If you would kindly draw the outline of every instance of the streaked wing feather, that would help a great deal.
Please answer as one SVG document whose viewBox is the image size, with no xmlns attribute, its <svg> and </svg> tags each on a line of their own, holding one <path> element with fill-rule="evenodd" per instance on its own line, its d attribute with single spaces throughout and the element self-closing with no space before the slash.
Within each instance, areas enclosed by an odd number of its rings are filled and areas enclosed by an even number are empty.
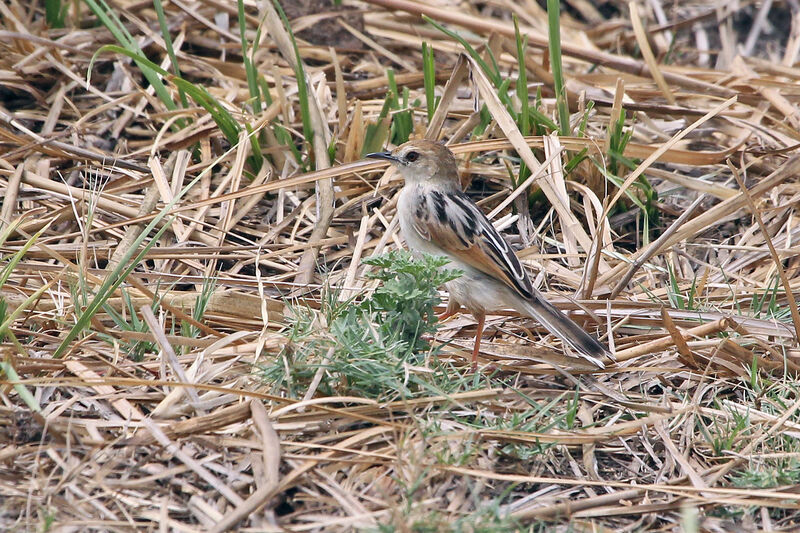
<svg viewBox="0 0 800 533">
<path fill-rule="evenodd" d="M 413 225 L 422 237 L 436 244 L 448 254 L 479 271 L 497 278 L 524 297 L 529 299 L 534 295 L 531 281 L 512 248 L 496 230 L 477 205 L 465 193 L 432 191 L 420 197 L 421 202 L 415 212 Z"/>
</svg>

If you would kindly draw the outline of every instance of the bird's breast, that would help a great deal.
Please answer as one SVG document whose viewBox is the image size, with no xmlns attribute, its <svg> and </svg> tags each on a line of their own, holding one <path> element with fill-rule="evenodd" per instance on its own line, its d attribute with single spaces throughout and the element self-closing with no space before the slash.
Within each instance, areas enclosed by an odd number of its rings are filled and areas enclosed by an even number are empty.
<svg viewBox="0 0 800 533">
<path fill-rule="evenodd" d="M 422 221 L 419 216 L 419 212 L 427 212 L 428 208 L 426 196 L 419 186 L 405 186 L 399 195 L 397 211 L 401 233 L 411 251 L 417 253 L 426 253 L 434 255 L 446 255 L 441 248 L 421 234 L 417 227 Z"/>
</svg>

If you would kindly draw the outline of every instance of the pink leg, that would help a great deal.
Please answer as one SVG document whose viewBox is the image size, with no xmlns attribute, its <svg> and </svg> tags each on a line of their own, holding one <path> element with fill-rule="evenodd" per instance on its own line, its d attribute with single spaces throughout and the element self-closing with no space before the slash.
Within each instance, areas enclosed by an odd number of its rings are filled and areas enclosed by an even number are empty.
<svg viewBox="0 0 800 533">
<path fill-rule="evenodd" d="M 484 328 L 485 322 L 485 314 L 482 313 L 474 316 L 477 320 L 477 328 L 474 347 L 472 355 L 472 366 L 473 370 L 477 370 L 478 355 L 480 351 L 480 345 Z"/>
</svg>

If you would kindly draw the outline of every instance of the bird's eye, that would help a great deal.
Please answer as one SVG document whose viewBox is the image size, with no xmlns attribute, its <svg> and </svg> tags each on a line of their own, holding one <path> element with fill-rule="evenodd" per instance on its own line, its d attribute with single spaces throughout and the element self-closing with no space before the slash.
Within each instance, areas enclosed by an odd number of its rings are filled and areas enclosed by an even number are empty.
<svg viewBox="0 0 800 533">
<path fill-rule="evenodd" d="M 419 153 L 415 151 L 411 151 L 406 154 L 405 158 L 408 162 L 412 162 L 416 161 L 419 157 Z"/>
</svg>

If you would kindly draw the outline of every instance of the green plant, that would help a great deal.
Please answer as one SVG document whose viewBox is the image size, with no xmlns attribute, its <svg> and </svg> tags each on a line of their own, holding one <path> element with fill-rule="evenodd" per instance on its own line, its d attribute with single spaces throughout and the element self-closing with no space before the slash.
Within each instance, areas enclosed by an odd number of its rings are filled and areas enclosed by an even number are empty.
<svg viewBox="0 0 800 533">
<path fill-rule="evenodd" d="M 118 329 L 122 331 L 144 333 L 149 331 L 149 326 L 139 318 L 139 312 L 127 289 L 120 289 L 123 312 L 119 312 L 106 302 L 102 306 L 103 310 L 107 313 Z M 208 303 L 216 285 L 215 279 L 205 279 L 201 291 L 195 299 L 195 304 L 192 308 L 192 317 L 199 322 L 203 319 Z M 120 343 L 122 348 L 132 360 L 138 362 L 143 360 L 145 354 L 152 352 L 156 346 L 154 342 L 142 340 L 128 340 Z M 186 337 L 195 338 L 199 335 L 198 328 L 183 320 L 180 324 L 180 334 Z M 154 292 L 154 298 L 150 305 L 151 310 L 156 313 L 164 297 L 159 297 L 159 289 Z M 116 338 L 98 331 L 98 337 L 110 343 L 120 341 Z M 175 334 L 176 325 L 173 321 L 170 334 Z M 183 351 L 189 348 L 183 345 Z M 169 288 L 163 292 L 168 294 Z"/>
<path fill-rule="evenodd" d="M 202 320 L 216 286 L 216 278 L 206 278 L 200 291 L 195 300 L 195 304 L 192 309 L 192 318 L 198 322 Z M 185 321 L 181 321 L 181 334 L 186 337 L 193 338 L 197 338 L 200 334 L 200 330 L 194 325 Z"/>
<path fill-rule="evenodd" d="M 278 0 L 273 0 L 274 5 L 288 34 L 292 44 L 295 55 L 295 77 L 297 81 L 298 96 L 303 133 L 303 135 L 309 147 L 313 145 L 313 134 L 308 89 L 305 82 L 306 78 L 305 71 L 295 37 L 292 31 L 290 22 Z M 311 158 L 314 152 L 311 148 L 307 152 L 309 156 L 305 166 L 306 171 L 311 168 Z"/>
<path fill-rule="evenodd" d="M 396 82 L 393 69 L 387 69 L 387 76 L 389 87 L 389 92 L 387 98 L 389 98 L 391 109 L 395 111 L 392 116 L 390 132 L 390 137 L 393 144 L 398 145 L 408 141 L 410 135 L 413 131 L 413 113 L 409 107 L 409 91 L 408 87 L 403 87 L 402 94 L 403 98 L 401 102 L 398 96 L 400 92 Z"/>
<path fill-rule="evenodd" d="M 159 27 L 163 38 L 170 61 L 173 72 L 179 77 L 181 76 L 181 72 L 174 49 L 173 42 L 169 30 L 167 21 L 164 13 L 162 1 L 160 0 L 154 0 L 154 5 L 159 23 Z M 189 106 L 188 100 L 184 91 L 179 88 L 179 94 L 183 107 L 186 108 Z"/>
<path fill-rule="evenodd" d="M 732 481 L 735 486 L 743 488 L 747 488 L 764 489 L 797 484 L 800 480 L 800 459 L 793 457 L 778 458 L 761 461 L 757 464 L 752 464 L 746 469 L 733 476 Z"/>
<path fill-rule="evenodd" d="M 382 282 L 371 297 L 363 301 L 360 307 L 365 312 L 378 317 L 384 334 L 388 336 L 399 333 L 401 341 L 409 345 L 411 351 L 418 352 L 430 348 L 421 335 L 435 332 L 437 320 L 433 309 L 440 301 L 437 291 L 438 287 L 460 275 L 460 271 L 443 269 L 449 260 L 438 256 L 427 256 L 415 261 L 407 251 L 393 251 L 387 254 L 364 259 L 363 263 L 379 268 L 367 276 Z"/>
<path fill-rule="evenodd" d="M 423 70 L 424 86 L 426 101 L 427 119 L 431 120 L 438 104 L 438 99 L 436 98 L 434 90 L 436 81 L 435 74 L 435 63 L 433 49 L 426 42 L 422 42 L 422 48 Z"/>
<path fill-rule="evenodd" d="M 165 76 L 166 74 L 158 72 L 158 68 L 154 69 L 152 62 L 147 61 L 141 49 L 136 41 L 119 18 L 114 10 L 103 0 L 84 0 L 91 10 L 105 27 L 110 31 L 124 49 L 124 53 L 133 59 L 146 79 L 150 83 L 159 99 L 171 111 L 177 110 L 177 106 L 170 95 L 160 76 Z M 182 127 L 184 121 L 176 121 L 176 127 Z M 89 69 L 91 73 L 91 62 Z M 101 50 L 107 47 L 102 47 Z"/>
<path fill-rule="evenodd" d="M 67 12 L 68 4 L 63 2 L 60 0 L 45 0 L 45 19 L 48 25 L 52 28 L 63 28 L 65 25 L 65 21 Z"/>
<path fill-rule="evenodd" d="M 667 296 L 673 309 L 687 309 L 686 300 L 680 289 L 679 282 L 676 275 L 675 270 L 672 264 L 667 264 L 667 268 L 669 276 L 669 286 L 667 290 Z"/>
<path fill-rule="evenodd" d="M 736 446 L 745 435 L 750 427 L 749 414 L 742 414 L 733 409 L 726 409 L 729 416 L 721 417 L 715 417 L 709 420 L 704 417 L 698 418 L 698 428 L 703 435 L 710 446 L 715 456 L 721 456 L 728 451 L 737 451 L 738 447 Z M 719 402 L 715 400 L 718 409 L 721 409 Z"/>
<path fill-rule="evenodd" d="M 148 331 L 148 327 L 146 323 L 138 318 L 138 312 L 133 303 L 127 290 L 122 289 L 121 292 L 123 305 L 127 319 L 106 303 L 103 306 L 104 311 L 108 314 L 119 330 L 124 331 L 144 333 Z M 154 350 L 155 343 L 149 341 L 133 340 L 122 342 L 122 347 L 127 351 L 127 355 L 135 362 L 139 362 L 143 360 L 145 354 Z M 100 333 L 99 337 L 110 343 L 114 341 L 113 337 Z M 155 312 L 158 308 L 160 299 L 151 303 L 151 309 Z"/>
<path fill-rule="evenodd" d="M 559 131 L 562 136 L 568 136 L 571 132 L 566 86 L 563 75 L 560 33 L 560 2 L 557 0 L 547 0 L 549 48 L 551 68 L 553 75 L 554 85 L 554 89 L 556 96 L 556 105 L 559 123 Z"/>
<path fill-rule="evenodd" d="M 632 170 L 636 169 L 636 164 L 632 161 L 624 157 L 624 152 L 633 135 L 633 128 L 624 129 L 627 118 L 627 114 L 625 110 L 621 109 L 619 116 L 615 122 L 611 124 L 608 133 L 609 137 L 608 154 L 608 171 L 611 175 L 620 177 L 620 165 Z"/>
<path fill-rule="evenodd" d="M 778 276 L 774 275 L 763 294 L 760 298 L 757 291 L 755 291 L 751 300 L 751 312 L 753 316 L 760 318 L 773 319 L 788 323 L 792 322 L 791 315 L 791 311 L 787 305 L 782 306 L 779 300 L 779 296 L 782 291 L 782 287 Z"/>
<path fill-rule="evenodd" d="M 376 122 L 368 124 L 365 132 L 361 155 L 362 157 L 369 153 L 381 150 L 385 143 L 388 137 L 390 129 L 388 116 L 392 103 L 392 95 L 390 92 L 386 97 Z"/>
<path fill-rule="evenodd" d="M 632 127 L 626 129 L 625 125 L 627 118 L 626 111 L 622 109 L 618 118 L 614 123 L 609 125 L 609 140 L 606 165 L 595 160 L 595 165 L 602 175 L 615 186 L 620 187 L 625 181 L 622 177 L 622 173 L 626 170 L 634 170 L 637 166 L 636 162 L 624 156 L 625 149 L 632 138 L 633 132 Z M 642 214 L 642 246 L 646 246 L 650 241 L 651 228 L 655 228 L 659 219 L 659 211 L 657 207 L 658 193 L 643 173 L 625 192 L 628 199 L 640 209 Z M 616 208 L 620 210 L 626 209 L 624 204 L 617 203 Z"/>
<path fill-rule="evenodd" d="M 42 533 L 46 533 L 50 531 L 56 521 L 57 516 L 55 510 L 45 507 L 41 506 L 39 509 L 39 514 L 42 521 L 42 525 L 41 529 Z"/>
<path fill-rule="evenodd" d="M 291 396 L 299 395 L 317 372 L 324 372 L 328 378 L 320 386 L 322 391 L 329 394 L 352 394 L 383 399 L 394 396 L 411 397 L 423 390 L 438 389 L 438 382 L 446 382 L 446 369 L 436 364 L 434 379 L 430 382 L 408 371 L 408 365 L 420 363 L 432 349 L 423 336 L 436 330 L 434 308 L 439 302 L 437 287 L 459 275 L 456 271 L 443 268 L 447 261 L 440 257 L 426 256 L 416 261 L 406 251 L 396 251 L 385 255 L 364 259 L 364 263 L 378 268 L 368 276 L 381 282 L 373 294 L 359 302 L 352 300 L 340 301 L 338 290 L 329 288 L 323 292 L 318 313 L 303 305 L 289 306 L 293 317 L 287 335 L 290 342 L 273 363 L 264 367 L 264 378 Z"/>
<path fill-rule="evenodd" d="M 409 140 L 410 135 L 413 131 L 413 113 L 409 101 L 409 89 L 404 86 L 401 92 L 395 80 L 394 70 L 387 68 L 388 91 L 376 121 L 367 125 L 364 137 L 364 142 L 361 152 L 362 157 L 369 153 L 381 150 L 387 140 L 396 145 L 401 144 Z M 433 85 L 426 85 L 426 96 L 429 106 L 432 106 L 433 90 Z M 433 83 L 433 81 L 428 82 L 426 77 L 426 83 Z M 402 93 L 402 102 L 399 98 Z"/>
<path fill-rule="evenodd" d="M 8 305 L 4 296 L 0 296 L 0 342 L 10 341 L 21 355 L 27 353 L 11 329 L 11 325 L 26 309 L 40 298 L 43 293 L 53 285 L 58 278 L 56 278 L 50 282 L 43 285 L 26 298 L 13 312 L 8 313 Z M 42 234 L 50 227 L 49 223 L 35 234 L 29 238 L 19 250 L 8 258 L 0 271 L 0 289 L 5 285 L 17 265 Z M 15 383 L 13 387 L 19 396 L 32 411 L 40 412 L 41 408 L 33 395 L 23 384 Z M 0 372 L 4 373 L 12 382 L 18 382 L 20 378 L 11 361 L 7 359 L 0 362 Z M 0 234 L 0 245 L 4 244 L 10 235 L 18 229 L 25 217 L 23 215 L 6 226 Z"/>
</svg>

